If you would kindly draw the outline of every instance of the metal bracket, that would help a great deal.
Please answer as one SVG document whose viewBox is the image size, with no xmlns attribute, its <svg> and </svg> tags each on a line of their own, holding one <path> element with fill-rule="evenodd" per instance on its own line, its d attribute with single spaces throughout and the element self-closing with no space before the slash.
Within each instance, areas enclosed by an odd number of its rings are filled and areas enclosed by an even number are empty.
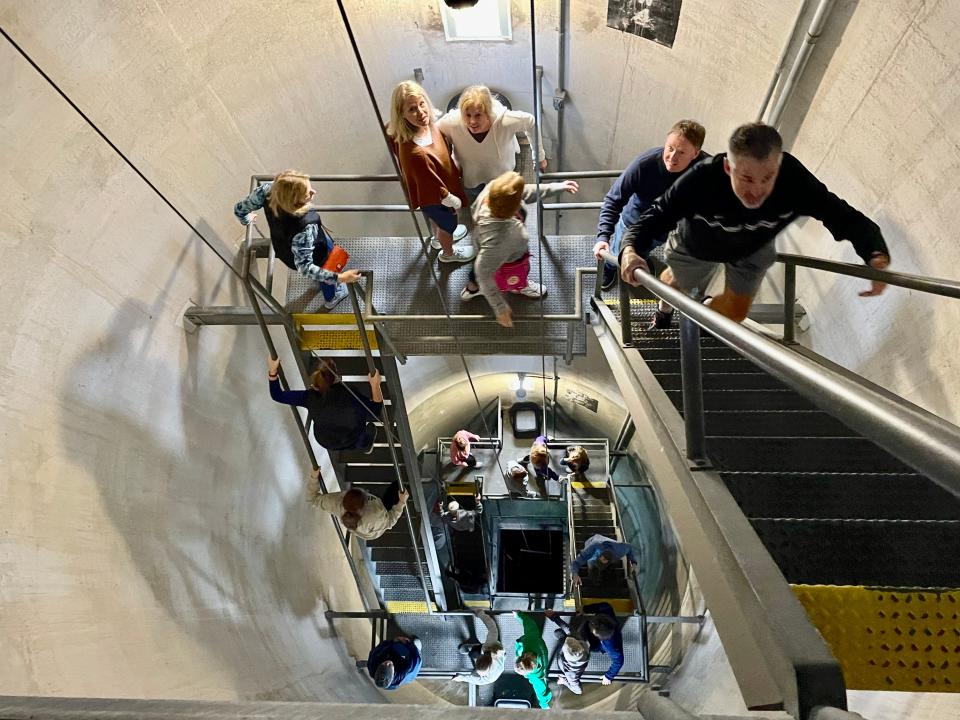
<svg viewBox="0 0 960 720">
<path fill-rule="evenodd" d="M 558 112 L 562 110 L 566 101 L 568 95 L 566 91 L 558 88 L 555 91 L 553 98 L 553 106 L 554 110 Z"/>
</svg>

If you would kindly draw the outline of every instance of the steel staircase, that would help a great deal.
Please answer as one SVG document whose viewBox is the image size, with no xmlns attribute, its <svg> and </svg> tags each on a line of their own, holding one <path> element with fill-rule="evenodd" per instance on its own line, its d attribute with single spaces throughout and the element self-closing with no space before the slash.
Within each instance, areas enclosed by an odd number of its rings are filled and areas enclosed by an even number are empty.
<svg viewBox="0 0 960 720">
<path fill-rule="evenodd" d="M 701 340 L 704 410 L 709 460 L 842 665 L 848 689 L 955 690 L 960 672 L 955 653 L 960 649 L 960 564 L 960 499 L 827 414 L 705 332 Z M 683 414 L 678 330 L 645 330 L 653 314 L 654 301 L 631 300 L 633 344 L 679 412 Z M 619 303 L 607 302 L 619 319 Z"/>
</svg>

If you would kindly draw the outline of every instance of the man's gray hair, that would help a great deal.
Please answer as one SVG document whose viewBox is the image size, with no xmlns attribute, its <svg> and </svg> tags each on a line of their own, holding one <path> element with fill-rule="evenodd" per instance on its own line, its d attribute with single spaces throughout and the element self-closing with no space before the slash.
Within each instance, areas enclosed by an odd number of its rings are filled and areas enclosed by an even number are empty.
<svg viewBox="0 0 960 720">
<path fill-rule="evenodd" d="M 739 126 L 731 135 L 728 146 L 729 150 L 728 159 L 734 157 L 751 157 L 757 160 L 764 160 L 772 154 L 778 154 L 782 152 L 783 144 L 782 138 L 777 130 L 771 126 L 756 121 Z"/>
</svg>

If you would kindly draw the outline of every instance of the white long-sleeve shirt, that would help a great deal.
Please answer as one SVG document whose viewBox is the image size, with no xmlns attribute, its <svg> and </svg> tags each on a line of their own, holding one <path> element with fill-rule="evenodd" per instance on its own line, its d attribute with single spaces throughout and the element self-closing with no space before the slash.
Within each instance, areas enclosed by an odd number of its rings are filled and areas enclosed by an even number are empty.
<svg viewBox="0 0 960 720">
<path fill-rule="evenodd" d="M 520 150 L 516 137 L 518 132 L 530 133 L 535 127 L 534 116 L 526 112 L 510 110 L 495 102 L 493 106 L 493 117 L 490 129 L 481 143 L 476 141 L 463 121 L 459 109 L 450 110 L 437 123 L 438 128 L 453 143 L 455 159 L 462 169 L 464 187 L 472 188 L 492 180 L 505 172 L 515 170 L 516 155 Z M 546 158 L 541 137 L 539 137 L 539 162 Z"/>
</svg>

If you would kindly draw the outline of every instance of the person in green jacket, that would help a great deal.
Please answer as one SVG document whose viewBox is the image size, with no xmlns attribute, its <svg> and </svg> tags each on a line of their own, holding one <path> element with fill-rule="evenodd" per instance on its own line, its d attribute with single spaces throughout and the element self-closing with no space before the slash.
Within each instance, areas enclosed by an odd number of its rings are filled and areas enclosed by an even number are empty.
<svg viewBox="0 0 960 720">
<path fill-rule="evenodd" d="M 522 623 L 523 634 L 516 640 L 515 651 L 516 657 L 515 672 L 520 675 L 526 677 L 535 692 L 540 708 L 549 709 L 549 703 L 552 698 L 552 694 L 548 686 L 546 678 L 549 661 L 547 648 L 542 638 L 541 632 L 532 617 L 526 613 L 518 611 L 514 614 Z"/>
</svg>

